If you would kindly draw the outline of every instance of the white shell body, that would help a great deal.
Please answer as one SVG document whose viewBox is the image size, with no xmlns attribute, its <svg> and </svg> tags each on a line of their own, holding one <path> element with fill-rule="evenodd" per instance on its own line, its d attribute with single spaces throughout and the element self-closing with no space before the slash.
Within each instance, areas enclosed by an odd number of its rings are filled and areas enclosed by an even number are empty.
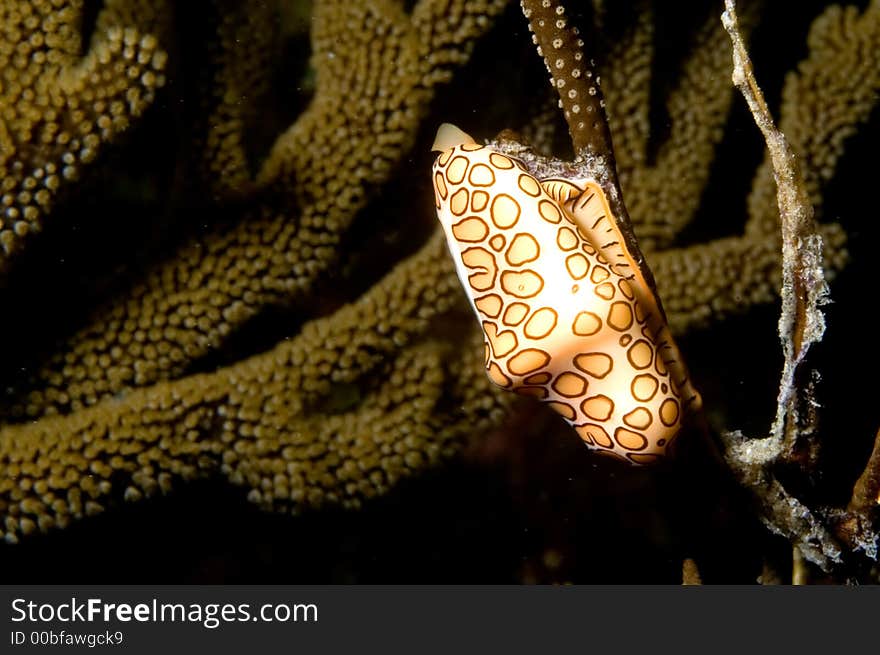
<svg viewBox="0 0 880 655">
<path fill-rule="evenodd" d="M 474 143 L 460 131 L 452 136 L 460 145 L 444 144 L 433 168 L 436 206 L 457 270 L 485 336 L 485 366 L 491 380 L 502 387 L 536 397 L 563 415 L 590 448 L 636 464 L 645 464 L 660 458 L 678 433 L 685 408 L 700 403 L 652 294 L 627 251 L 601 186 L 590 180 L 537 180 L 520 161 Z"/>
</svg>

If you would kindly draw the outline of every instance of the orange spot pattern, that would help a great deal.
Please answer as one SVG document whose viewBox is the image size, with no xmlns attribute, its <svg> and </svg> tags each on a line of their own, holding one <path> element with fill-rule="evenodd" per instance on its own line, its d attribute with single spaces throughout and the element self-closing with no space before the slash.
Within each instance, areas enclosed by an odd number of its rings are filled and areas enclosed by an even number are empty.
<svg viewBox="0 0 880 655">
<path fill-rule="evenodd" d="M 662 457 L 677 435 L 685 409 L 699 401 L 652 295 L 627 250 L 601 187 L 591 180 L 537 180 L 521 161 L 472 143 L 449 149 L 438 157 L 445 165 L 434 164 L 433 176 L 438 215 L 486 338 L 485 371 L 495 384 L 544 401 L 571 424 L 588 447 L 635 464 L 646 464 Z"/>
</svg>

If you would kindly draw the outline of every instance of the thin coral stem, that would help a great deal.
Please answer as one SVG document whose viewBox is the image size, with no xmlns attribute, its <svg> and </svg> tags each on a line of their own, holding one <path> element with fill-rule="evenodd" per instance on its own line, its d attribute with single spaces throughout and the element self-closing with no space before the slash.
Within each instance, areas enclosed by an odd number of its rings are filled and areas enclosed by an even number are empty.
<svg viewBox="0 0 880 655">
<path fill-rule="evenodd" d="M 726 9 L 722 16 L 723 25 L 728 32 L 733 46 L 733 82 L 743 95 L 766 143 L 776 183 L 782 241 L 782 307 L 778 332 L 783 345 L 784 363 L 777 401 L 777 413 L 768 439 L 742 440 L 739 434 L 728 434 L 727 459 L 743 483 L 751 488 L 760 502 L 767 522 L 773 530 L 792 539 L 796 547 L 793 574 L 795 584 L 802 578 L 801 557 L 827 570 L 833 564 L 842 563 L 842 550 L 821 519 L 787 491 L 771 469 L 776 462 L 794 458 L 796 448 L 816 431 L 816 417 L 809 378 L 801 365 L 811 344 L 820 341 L 824 331 L 824 318 L 819 306 L 828 298 L 822 267 L 822 241 L 813 218 L 813 211 L 798 161 L 784 134 L 776 127 L 755 77 L 751 62 L 738 26 L 734 0 L 725 0 Z M 799 409 L 804 407 L 808 410 L 799 417 Z"/>
<path fill-rule="evenodd" d="M 848 508 L 851 512 L 870 512 L 880 510 L 880 431 L 877 431 L 873 448 L 866 467 L 854 486 L 851 499 Z"/>
<path fill-rule="evenodd" d="M 656 284 L 639 246 L 623 198 L 617 173 L 612 140 L 599 78 L 595 70 L 595 61 L 584 54 L 585 44 L 576 26 L 571 25 L 563 3 L 557 0 L 521 0 L 522 11 L 528 21 L 538 53 L 543 58 L 551 77 L 551 84 L 559 95 L 559 102 L 568 126 L 576 159 L 587 162 L 593 174 L 608 194 L 608 200 L 629 252 L 646 282 L 652 289 L 656 289 Z M 665 312 L 657 295 L 658 308 L 665 321 Z"/>
<path fill-rule="evenodd" d="M 543 58 L 551 77 L 551 83 L 557 91 L 574 147 L 576 155 L 596 155 L 605 157 L 611 163 L 612 152 L 611 139 L 599 77 L 594 69 L 596 63 L 583 54 L 584 42 L 580 37 L 578 28 L 571 25 L 562 2 L 554 0 L 522 0 L 521 5 L 539 53 Z"/>
<path fill-rule="evenodd" d="M 784 134 L 776 127 L 754 75 L 752 65 L 738 26 L 734 0 L 725 0 L 726 9 L 722 16 L 722 21 L 730 36 L 733 46 L 733 82 L 742 93 L 766 142 L 777 185 L 777 197 L 780 214 L 782 239 L 782 309 L 779 324 L 779 334 L 782 342 L 785 360 L 777 406 L 777 414 L 772 433 L 780 446 L 785 442 L 788 452 L 794 447 L 798 434 L 804 431 L 798 426 L 797 405 L 799 396 L 796 375 L 810 345 L 820 340 L 824 332 L 824 318 L 819 306 L 827 301 L 828 292 L 823 273 L 822 239 L 817 230 L 805 182 L 796 157 Z"/>
</svg>

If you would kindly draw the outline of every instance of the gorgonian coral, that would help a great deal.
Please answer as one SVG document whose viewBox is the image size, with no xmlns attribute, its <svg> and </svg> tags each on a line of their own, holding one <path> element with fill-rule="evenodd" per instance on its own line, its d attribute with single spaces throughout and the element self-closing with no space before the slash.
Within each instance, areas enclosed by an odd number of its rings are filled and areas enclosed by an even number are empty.
<svg viewBox="0 0 880 655">
<path fill-rule="evenodd" d="M 164 4 L 148 4 L 118 0 L 108 1 L 99 13 L 91 42 L 83 49 L 83 0 L 63 2 L 9 0 L 0 3 L 0 109 L 0 181 L 0 206 L 0 274 L 7 269 L 11 258 L 24 246 L 29 235 L 41 231 L 58 193 L 71 183 L 99 156 L 101 149 L 129 127 L 155 99 L 156 90 L 164 84 L 167 55 L 161 45 Z"/>
</svg>

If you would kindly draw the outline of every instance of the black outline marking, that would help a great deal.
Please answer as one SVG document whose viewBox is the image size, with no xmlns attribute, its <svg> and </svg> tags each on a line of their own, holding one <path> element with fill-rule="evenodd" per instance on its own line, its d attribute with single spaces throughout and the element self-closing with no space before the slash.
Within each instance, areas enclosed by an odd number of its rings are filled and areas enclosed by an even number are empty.
<svg viewBox="0 0 880 655">
<path fill-rule="evenodd" d="M 445 202 L 449 194 L 447 183 L 442 172 L 438 171 L 435 174 L 434 182 L 434 186 L 435 192 L 439 195 L 441 199 Z M 441 193 L 438 184 L 438 178 L 442 182 L 445 193 Z"/>
<path fill-rule="evenodd" d="M 496 361 L 491 361 L 486 367 L 487 375 L 492 383 L 502 388 L 509 388 L 512 383 L 510 379 L 504 372 L 500 365 Z M 493 366 L 497 369 L 499 373 L 507 382 L 503 384 L 500 384 L 495 380 L 491 376 L 490 372 Z"/>
<path fill-rule="evenodd" d="M 574 280 L 578 281 L 584 279 L 590 271 L 589 259 L 583 254 L 576 252 L 567 256 L 565 262 L 566 269 L 570 277 Z M 572 271 L 572 267 L 569 263 L 572 259 L 577 257 L 585 261 L 585 269 L 582 275 L 578 276 Z"/>
<path fill-rule="evenodd" d="M 673 427 L 678 423 L 681 416 L 681 407 L 677 400 L 671 398 L 667 398 L 662 402 L 658 411 L 658 415 L 662 424 L 667 427 Z M 670 402 L 675 404 L 676 409 L 676 413 L 675 418 L 672 422 L 668 423 L 666 421 L 663 417 L 663 406 Z"/>
<path fill-rule="evenodd" d="M 616 294 L 616 290 L 613 284 L 610 282 L 605 281 L 595 287 L 595 294 L 604 300 L 609 301 L 613 299 Z M 606 286 L 611 289 L 611 295 L 608 297 L 606 297 L 600 293 L 599 294 L 599 289 Z"/>
<path fill-rule="evenodd" d="M 560 396 L 567 398 L 578 398 L 586 392 L 589 386 L 589 381 L 576 373 L 569 371 L 564 371 L 556 376 L 550 385 L 552 390 Z M 583 382 L 582 388 L 579 392 L 570 394 L 562 391 L 556 386 L 560 379 L 565 376 L 571 376 Z"/>
<path fill-rule="evenodd" d="M 533 198 L 538 198 L 541 194 L 542 187 L 539 181 L 533 176 L 527 173 L 521 173 L 518 178 L 517 184 L 519 189 L 521 190 L 529 196 Z M 537 186 L 537 192 L 533 194 L 522 186 L 521 181 L 524 176 L 535 182 Z"/>
<path fill-rule="evenodd" d="M 651 347 L 651 344 L 646 340 L 642 339 L 638 339 L 627 348 L 627 354 L 626 352 L 627 359 L 633 368 L 640 371 L 650 368 L 654 360 L 654 351 Z M 648 365 L 640 366 L 635 363 L 631 354 L 632 352 L 639 344 L 645 344 L 648 348 L 650 355 Z"/>
<path fill-rule="evenodd" d="M 623 422 L 629 427 L 636 430 L 647 430 L 653 422 L 653 415 L 646 407 L 636 407 L 635 409 L 623 416 Z M 637 413 L 646 413 L 648 416 L 648 422 L 641 427 L 630 422 L 626 419 Z"/>
<path fill-rule="evenodd" d="M 526 348 L 513 355 L 506 363 L 506 367 L 511 374 L 515 376 L 524 376 L 530 374 L 543 368 L 551 361 L 551 355 L 545 351 L 535 348 Z M 516 358 L 527 353 L 531 353 L 533 352 L 539 353 L 545 357 L 544 362 L 537 366 L 519 373 L 514 371 L 511 367 L 511 365 Z"/>
<path fill-rule="evenodd" d="M 633 312 L 628 301 L 614 301 L 610 306 L 606 320 L 607 324 L 613 329 L 619 332 L 627 332 L 632 326 L 634 319 Z M 611 322 L 611 317 L 618 305 L 623 305 L 626 309 L 629 319 L 625 327 L 619 327 Z"/>
<path fill-rule="evenodd" d="M 523 328 L 523 333 L 527 338 L 537 340 L 545 338 L 551 334 L 556 327 L 558 320 L 558 313 L 553 309 L 549 307 L 542 307 L 533 311 Z M 547 311 L 552 312 L 553 318 L 551 327 L 541 336 L 533 336 L 528 333 L 529 325 L 540 312 L 544 312 Z"/>
<path fill-rule="evenodd" d="M 531 234 L 523 232 L 516 233 L 511 239 L 510 243 L 504 253 L 505 260 L 509 265 L 518 267 L 530 262 L 534 261 L 540 257 L 541 253 L 540 243 Z M 510 256 L 510 251 L 514 248 L 515 242 L 521 237 L 529 240 L 533 243 L 537 250 L 536 254 L 532 257 L 524 259 L 518 262 L 511 261 Z"/>
<path fill-rule="evenodd" d="M 492 350 L 493 356 L 496 360 L 502 359 L 519 347 L 519 343 L 513 330 L 503 330 L 499 331 L 499 327 L 496 323 L 489 321 L 482 321 L 481 326 L 485 335 L 489 341 Z M 500 335 L 510 333 L 513 337 L 513 344 L 509 349 L 502 352 L 496 352 L 496 341 L 502 336 Z M 494 330 L 494 338 L 488 334 L 487 326 L 491 326 Z"/>
<path fill-rule="evenodd" d="M 481 189 L 477 189 L 472 192 L 470 201 L 471 211 L 477 212 L 481 212 L 485 210 L 489 205 L 491 195 L 487 192 Z M 480 209 L 475 208 L 474 199 L 478 194 L 482 194 L 486 196 L 485 202 Z"/>
<path fill-rule="evenodd" d="M 590 280 L 593 284 L 598 285 L 606 281 L 611 277 L 611 273 L 602 266 L 598 265 L 592 267 L 590 274 Z M 595 280 L 594 277 L 598 272 L 601 276 L 601 271 L 605 272 L 607 275 L 599 280 Z"/>
<path fill-rule="evenodd" d="M 572 333 L 577 336 L 591 336 L 601 331 L 604 324 L 600 316 L 592 312 L 584 310 L 578 313 L 574 318 L 571 329 Z M 598 326 L 595 331 L 588 333 L 580 332 L 575 329 L 578 322 L 578 318 L 585 314 L 586 314 L 596 318 L 598 322 Z"/>
<path fill-rule="evenodd" d="M 662 455 L 655 453 L 645 453 L 629 452 L 625 454 L 634 464 L 642 466 L 651 464 L 662 458 Z M 635 458 L 648 458 L 643 461 Z"/>
<path fill-rule="evenodd" d="M 578 209 L 584 209 L 586 206 L 592 199 L 596 195 L 595 191 L 591 191 L 589 196 L 583 201 Z M 587 189 L 584 189 L 583 193 L 576 199 L 574 204 L 577 204 L 577 202 L 581 202 L 581 200 L 587 192 Z"/>
<path fill-rule="evenodd" d="M 612 452 L 611 450 L 614 446 L 614 441 L 604 428 L 600 425 L 593 423 L 585 423 L 585 424 L 574 426 L 576 429 L 580 428 L 589 433 L 588 428 L 597 428 L 604 437 L 607 438 L 608 444 L 607 446 L 598 442 L 591 434 L 589 435 L 592 441 L 598 446 L 607 450 L 599 452 Z M 581 437 L 585 442 L 587 441 Z M 580 432 L 578 432 L 578 433 L 580 437 Z"/>
<path fill-rule="evenodd" d="M 659 382 L 656 377 L 650 374 L 641 374 L 634 377 L 630 386 L 630 391 L 634 399 L 640 402 L 650 402 L 656 395 L 659 388 Z M 647 378 L 652 378 L 655 384 L 654 389 L 650 396 L 646 398 L 642 398 L 635 393 L 635 385 L 640 378 Z"/>
<path fill-rule="evenodd" d="M 468 183 L 473 187 L 492 187 L 496 182 L 496 177 L 494 172 L 491 167 L 481 162 L 478 162 L 473 165 L 468 175 Z M 479 183 L 473 182 L 472 178 L 475 171 L 476 171 L 481 167 L 482 167 L 489 171 L 491 177 L 491 181 L 484 183 Z"/>
<path fill-rule="evenodd" d="M 467 175 L 470 164 L 470 160 L 466 157 L 462 155 L 458 155 L 449 162 L 449 166 L 444 174 L 446 178 L 446 184 L 456 185 L 461 184 L 465 179 Z M 465 163 L 465 167 L 461 179 L 457 182 L 452 181 L 449 176 L 449 172 L 453 163 L 458 159 L 462 159 Z"/>
<path fill-rule="evenodd" d="M 515 392 L 521 395 L 536 398 L 543 401 L 547 399 L 549 395 L 549 393 L 545 387 L 541 386 L 522 386 L 514 389 Z"/>
<path fill-rule="evenodd" d="M 489 244 L 492 249 L 499 253 L 505 248 L 506 244 L 506 240 L 503 234 L 494 234 L 489 240 Z M 501 244 L 497 247 L 491 243 L 497 239 L 501 239 Z"/>
<path fill-rule="evenodd" d="M 490 232 L 490 228 L 482 218 L 474 216 L 468 216 L 459 221 L 451 226 L 452 233 L 454 238 L 461 243 L 469 244 L 476 243 L 480 243 L 485 240 Z M 475 239 L 468 239 L 460 237 L 456 233 L 456 228 L 467 221 L 471 221 L 472 220 L 476 220 L 484 227 L 485 231 L 482 237 Z"/>
<path fill-rule="evenodd" d="M 489 161 L 491 165 L 500 170 L 510 170 L 514 168 L 514 164 L 512 160 L 507 156 L 497 152 L 491 152 L 489 156 Z M 493 159 L 494 157 L 500 158 L 510 164 L 508 166 L 503 166 L 495 163 Z"/>
<path fill-rule="evenodd" d="M 563 207 L 566 205 L 571 204 L 584 193 L 585 189 L 575 184 L 569 180 L 561 178 L 548 178 L 541 181 L 541 185 L 547 194 L 551 196 L 558 203 L 561 199 L 561 194 L 559 194 L 559 186 L 569 191 L 573 188 L 578 192 L 572 193 L 570 197 L 560 203 Z"/>
<path fill-rule="evenodd" d="M 526 303 L 523 303 L 514 301 L 507 306 L 504 311 L 501 319 L 503 324 L 509 327 L 514 327 L 520 325 L 524 321 L 531 311 L 531 306 Z M 525 312 L 518 322 L 512 322 L 508 323 L 506 318 L 511 309 L 520 305 L 526 308 Z"/>
<path fill-rule="evenodd" d="M 576 250 L 580 240 L 575 232 L 568 227 L 563 225 L 563 226 L 559 228 L 557 232 L 556 243 L 559 249 L 564 252 L 568 252 L 572 250 Z M 571 247 L 567 248 L 563 246 L 560 242 L 560 240 L 563 234 L 563 231 L 567 231 L 567 232 L 572 234 L 574 239 L 574 243 Z"/>
<path fill-rule="evenodd" d="M 588 353 L 581 353 L 575 356 L 572 361 L 575 367 L 589 376 L 596 379 L 603 379 L 614 369 L 614 359 L 606 353 L 600 352 L 590 352 Z M 578 363 L 578 359 L 582 357 L 587 357 L 590 356 L 599 356 L 607 358 L 609 362 L 608 369 L 602 375 L 598 375 L 589 370 L 588 370 Z"/>
<path fill-rule="evenodd" d="M 490 218 L 492 222 L 498 229 L 505 230 L 512 228 L 518 221 L 522 213 L 522 208 L 516 199 L 508 194 L 504 193 L 499 193 L 492 198 L 489 208 Z M 507 198 L 513 202 L 516 208 L 516 214 L 513 221 L 509 225 L 503 226 L 496 220 L 494 210 L 496 203 L 502 198 Z"/>
<path fill-rule="evenodd" d="M 613 399 L 603 394 L 597 394 L 588 398 L 587 398 L 580 404 L 580 408 L 583 414 L 593 420 L 603 422 L 608 421 L 614 412 L 615 406 Z M 585 408 L 585 406 L 588 402 L 602 399 L 607 400 L 610 405 L 607 415 L 603 418 L 597 418 L 597 416 L 590 414 Z"/>
<path fill-rule="evenodd" d="M 614 439 L 620 447 L 627 451 L 637 452 L 646 449 L 649 443 L 648 439 L 644 435 L 625 428 L 618 427 L 615 431 L 614 435 Z M 643 443 L 640 447 L 634 448 L 626 446 L 621 442 L 618 433 L 622 431 L 637 436 L 641 439 Z"/>
<path fill-rule="evenodd" d="M 544 286 L 544 278 L 538 273 L 530 269 L 526 269 L 521 271 L 513 271 L 505 270 L 501 272 L 500 282 L 502 290 L 511 296 L 522 299 L 534 298 L 541 292 Z M 514 286 L 505 282 L 505 276 L 515 275 L 520 276 L 525 276 L 529 274 L 534 275 L 539 281 L 537 290 L 533 294 L 524 295 L 519 291 L 510 291 Z"/>
<path fill-rule="evenodd" d="M 467 212 L 470 201 L 470 194 L 466 187 L 462 187 L 450 196 L 449 202 L 449 206 L 450 212 L 455 216 L 462 216 Z M 459 212 L 455 211 L 452 206 L 454 197 L 464 192 L 466 198 L 463 209 Z"/>
<path fill-rule="evenodd" d="M 488 290 L 495 286 L 495 283 L 498 276 L 498 266 L 494 254 L 484 248 L 475 246 L 467 249 L 461 252 L 462 262 L 467 269 L 477 271 L 468 276 L 468 281 L 471 287 L 476 291 L 483 292 Z M 487 253 L 491 258 L 493 263 L 492 280 L 488 287 L 482 288 L 476 287 L 473 283 L 472 278 L 479 275 L 487 275 L 490 271 L 483 266 L 472 266 L 467 264 L 464 259 L 465 255 L 472 251 L 479 251 Z"/>
<path fill-rule="evenodd" d="M 564 214 L 554 202 L 545 198 L 539 201 L 538 206 L 538 213 L 541 218 L 551 224 L 558 225 L 561 221 Z M 552 220 L 546 217 L 540 208 L 545 204 L 550 205 L 557 213 L 559 217 L 556 221 Z"/>
<path fill-rule="evenodd" d="M 570 422 L 577 420 L 577 410 L 569 404 L 558 400 L 550 400 L 546 403 L 551 406 L 551 408 L 566 420 Z M 558 405 L 571 411 L 571 416 L 568 415 L 554 405 Z"/>
<path fill-rule="evenodd" d="M 531 385 L 544 385 L 552 380 L 552 374 L 545 372 L 536 373 L 528 376 L 522 381 L 526 384 Z"/>
<path fill-rule="evenodd" d="M 478 310 L 486 316 L 490 318 L 497 319 L 501 312 L 504 307 L 503 299 L 499 295 L 495 293 L 490 293 L 474 299 L 474 303 Z M 498 312 L 494 315 L 490 314 L 481 308 L 478 303 L 489 298 L 497 298 L 499 304 L 499 308 Z"/>
</svg>

